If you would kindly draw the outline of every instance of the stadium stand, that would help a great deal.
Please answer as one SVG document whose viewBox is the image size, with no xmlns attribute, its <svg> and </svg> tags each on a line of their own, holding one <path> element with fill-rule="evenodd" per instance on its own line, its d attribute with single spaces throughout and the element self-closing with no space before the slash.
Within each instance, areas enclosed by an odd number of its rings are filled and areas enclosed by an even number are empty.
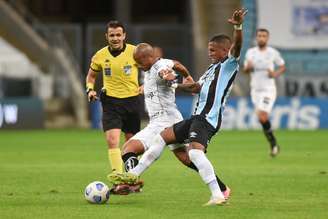
<svg viewBox="0 0 328 219">
<path fill-rule="evenodd" d="M 325 60 L 328 55 L 328 50 L 291 50 L 281 49 L 279 50 L 286 61 L 287 65 L 286 74 L 311 75 L 323 75 L 327 74 L 328 64 Z M 256 4 L 256 0 L 243 0 L 243 4 L 248 10 L 248 16 L 245 22 L 245 36 L 243 56 L 246 50 L 246 48 L 252 47 L 253 40 L 255 35 L 255 31 L 257 26 L 257 20 L 256 16 L 257 11 Z"/>
<path fill-rule="evenodd" d="M 44 29 L 42 31 L 35 28 L 43 25 L 38 20 L 29 13 L 25 6 L 18 1 L 0 1 L 1 26 L 0 33 L 4 39 L 23 52 L 28 58 L 38 65 L 43 72 L 54 76 L 55 89 L 53 92 L 54 96 L 46 103 L 46 108 L 54 112 L 62 107 L 50 107 L 53 105 L 70 106 L 72 112 L 66 111 L 66 118 L 72 117 L 66 123 L 76 126 L 87 127 L 87 113 L 86 100 L 84 94 L 84 88 L 82 85 L 81 71 L 65 40 L 59 32 L 53 33 Z M 65 121 L 52 117 L 49 126 L 56 126 L 58 121 Z M 60 99 L 55 99 L 55 96 L 60 94 Z M 17 72 L 10 72 L 17 75 Z M 55 115 L 56 113 L 51 114 Z"/>
</svg>

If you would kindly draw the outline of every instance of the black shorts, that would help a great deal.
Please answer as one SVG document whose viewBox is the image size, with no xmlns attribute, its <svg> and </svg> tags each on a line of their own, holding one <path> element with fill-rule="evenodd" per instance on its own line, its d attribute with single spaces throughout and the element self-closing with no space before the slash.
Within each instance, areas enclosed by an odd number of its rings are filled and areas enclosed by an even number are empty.
<svg viewBox="0 0 328 219">
<path fill-rule="evenodd" d="M 140 101 L 139 96 L 130 97 L 126 98 L 116 98 L 108 96 L 102 92 L 100 96 L 101 104 L 102 102 L 103 114 L 102 118 L 103 130 L 105 131 L 116 128 L 121 129 L 125 133 L 130 133 L 135 134 L 140 131 L 140 125 L 141 121 L 140 117 L 141 105 Z"/>
<path fill-rule="evenodd" d="M 212 137 L 217 131 L 218 130 L 212 127 L 203 116 L 195 115 L 188 119 L 175 124 L 173 127 L 173 131 L 174 131 L 176 137 L 176 141 L 179 143 L 185 143 L 196 142 L 201 144 L 206 148 L 209 142 Z"/>
</svg>

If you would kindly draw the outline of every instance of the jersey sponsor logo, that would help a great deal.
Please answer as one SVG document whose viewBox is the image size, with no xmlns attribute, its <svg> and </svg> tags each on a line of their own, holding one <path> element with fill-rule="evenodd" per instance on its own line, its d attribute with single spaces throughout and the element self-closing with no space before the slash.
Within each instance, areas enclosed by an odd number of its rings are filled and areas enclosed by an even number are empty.
<svg viewBox="0 0 328 219">
<path fill-rule="evenodd" d="M 150 115 L 150 118 L 153 119 L 156 117 L 157 117 L 165 113 L 163 110 L 160 110 L 160 111 L 153 113 L 155 114 Z"/>
<path fill-rule="evenodd" d="M 264 97 L 263 102 L 265 104 L 269 104 L 271 99 L 268 97 Z"/>
<path fill-rule="evenodd" d="M 153 92 L 148 92 L 150 93 L 146 94 L 146 98 L 148 98 L 152 99 L 155 95 L 155 93 Z"/>
<path fill-rule="evenodd" d="M 131 74 L 132 66 L 130 65 L 125 65 L 123 68 L 126 75 L 130 75 Z"/>
</svg>

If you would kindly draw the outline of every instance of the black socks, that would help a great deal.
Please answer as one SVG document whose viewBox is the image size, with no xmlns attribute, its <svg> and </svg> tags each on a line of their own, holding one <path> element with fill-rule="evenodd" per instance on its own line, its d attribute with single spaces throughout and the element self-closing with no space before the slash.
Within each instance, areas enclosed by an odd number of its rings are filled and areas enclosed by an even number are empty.
<svg viewBox="0 0 328 219">
<path fill-rule="evenodd" d="M 122 157 L 122 159 L 124 163 L 124 167 L 126 172 L 127 172 L 132 169 L 139 164 L 137 163 L 139 162 L 136 154 L 132 152 L 130 152 L 125 154 Z"/>
<path fill-rule="evenodd" d="M 271 128 L 271 124 L 269 120 L 263 123 L 261 123 L 261 124 L 263 128 L 264 133 L 272 148 L 273 147 L 277 145 L 277 142 L 275 136 L 274 137 L 273 132 Z"/>
</svg>

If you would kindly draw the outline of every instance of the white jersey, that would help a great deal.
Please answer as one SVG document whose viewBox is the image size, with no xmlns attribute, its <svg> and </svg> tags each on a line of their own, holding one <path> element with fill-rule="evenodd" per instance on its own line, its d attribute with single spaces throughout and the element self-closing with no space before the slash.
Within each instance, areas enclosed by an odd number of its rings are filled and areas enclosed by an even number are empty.
<svg viewBox="0 0 328 219">
<path fill-rule="evenodd" d="M 144 81 L 144 90 L 145 102 L 146 108 L 148 112 L 149 118 L 151 120 L 155 119 L 164 115 L 170 116 L 170 115 L 174 116 L 178 114 L 181 115 L 176 106 L 175 101 L 175 90 L 167 85 L 165 80 L 164 80 L 159 76 L 159 72 L 164 69 L 172 69 L 174 65 L 173 61 L 169 59 L 159 59 L 149 70 L 145 72 Z"/>
<path fill-rule="evenodd" d="M 150 121 L 148 125 L 144 129 L 140 131 L 131 138 L 133 139 L 141 141 L 144 147 L 145 151 L 149 149 L 152 145 L 152 138 L 166 128 L 171 126 L 183 120 L 181 113 L 179 112 L 175 103 L 175 90 L 167 85 L 165 80 L 159 77 L 159 72 L 164 69 L 172 69 L 174 65 L 173 61 L 168 59 L 159 59 L 150 69 L 144 73 L 144 92 L 146 108 L 147 109 Z M 174 150 L 180 147 L 185 147 L 185 145 L 177 144 L 173 144 L 168 146 L 170 150 Z"/>
<path fill-rule="evenodd" d="M 285 64 L 285 63 L 279 52 L 273 48 L 268 46 L 266 49 L 261 51 L 258 47 L 254 47 L 247 50 L 244 65 L 249 61 L 253 64 L 254 69 L 251 73 L 251 90 L 264 90 L 275 89 L 275 83 L 274 78 L 270 78 L 268 74 L 268 69 L 274 71 L 275 65 L 280 66 Z"/>
</svg>

